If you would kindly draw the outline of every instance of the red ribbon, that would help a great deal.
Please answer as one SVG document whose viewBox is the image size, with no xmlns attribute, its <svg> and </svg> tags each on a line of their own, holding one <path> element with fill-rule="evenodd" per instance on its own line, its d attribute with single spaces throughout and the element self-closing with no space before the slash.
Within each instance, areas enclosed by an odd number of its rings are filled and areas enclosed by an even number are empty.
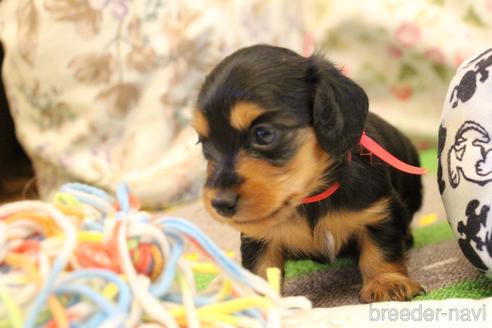
<svg viewBox="0 0 492 328">
<path fill-rule="evenodd" d="M 427 173 L 427 169 L 420 167 L 413 166 L 404 162 L 400 160 L 395 157 L 375 141 L 371 138 L 367 136 L 364 131 L 359 144 L 365 148 L 383 161 L 395 168 L 403 172 L 416 175 L 422 175 Z"/>
<path fill-rule="evenodd" d="M 395 157 L 380 145 L 376 141 L 366 135 L 365 130 L 361 137 L 359 144 L 366 149 L 371 153 L 382 160 L 391 166 L 401 171 L 409 174 L 420 175 L 427 173 L 427 169 L 420 167 L 413 166 L 400 160 Z M 323 192 L 317 195 L 305 198 L 303 201 L 303 204 L 307 204 L 316 202 L 320 201 L 329 197 L 333 194 L 339 189 L 340 185 L 338 182 L 336 182 L 330 186 Z M 349 161 L 351 158 L 351 153 L 349 153 Z"/>
</svg>

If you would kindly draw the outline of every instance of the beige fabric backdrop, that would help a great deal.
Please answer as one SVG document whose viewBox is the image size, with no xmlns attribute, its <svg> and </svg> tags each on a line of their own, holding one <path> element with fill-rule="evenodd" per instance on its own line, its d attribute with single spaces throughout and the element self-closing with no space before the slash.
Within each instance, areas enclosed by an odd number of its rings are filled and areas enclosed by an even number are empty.
<svg viewBox="0 0 492 328">
<path fill-rule="evenodd" d="M 492 0 L 463 1 L 459 0 L 391 0 L 351 1 L 310 0 L 302 1 L 272 0 L 168 0 L 3 0 L 0 4 L 0 38 L 6 49 L 3 75 L 19 139 L 33 161 L 41 193 L 45 198 L 63 182 L 78 180 L 111 189 L 124 179 L 147 206 L 161 207 L 198 196 L 204 166 L 195 137 L 188 123 L 198 87 L 213 64 L 239 47 L 261 42 L 286 46 L 307 56 L 315 47 L 321 49 L 350 76 L 367 89 L 372 109 L 410 134 L 435 138 L 442 104 L 450 78 L 463 59 L 489 45 L 491 40 Z"/>
<path fill-rule="evenodd" d="M 188 124 L 196 93 L 205 75 L 216 62 L 239 47 L 260 42 L 277 44 L 300 50 L 303 32 L 299 5 L 283 6 L 280 1 L 265 1 L 135 0 L 4 0 L 0 5 L 0 37 L 6 49 L 3 74 L 11 110 L 16 125 L 18 138 L 33 161 L 41 194 L 45 199 L 64 182 L 76 180 L 112 189 L 121 181 L 126 181 L 146 206 L 160 207 L 197 196 L 204 168 L 199 146 L 195 146 L 196 136 Z"/>
</svg>

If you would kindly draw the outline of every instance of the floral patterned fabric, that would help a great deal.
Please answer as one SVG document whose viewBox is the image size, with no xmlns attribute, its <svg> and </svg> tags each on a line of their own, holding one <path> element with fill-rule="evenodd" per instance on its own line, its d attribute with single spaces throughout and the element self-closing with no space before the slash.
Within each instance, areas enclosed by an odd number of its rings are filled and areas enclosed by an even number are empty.
<svg viewBox="0 0 492 328">
<path fill-rule="evenodd" d="M 443 101 L 450 81 L 460 63 L 466 58 L 490 46 L 492 31 L 492 0 L 410 0 L 333 1 L 319 0 L 312 0 L 309 4 L 307 27 L 321 49 L 352 78 L 361 84 L 368 93 L 372 110 L 411 135 L 435 139 Z"/>
<path fill-rule="evenodd" d="M 410 1 L 392 0 L 351 1 L 309 0 L 304 1 L 264 0 L 4 0 L 0 4 L 0 36 L 6 51 L 3 76 L 19 139 L 33 160 L 41 193 L 46 197 L 65 181 L 80 180 L 113 190 L 118 181 L 127 181 L 145 205 L 161 207 L 197 195 L 204 167 L 194 133 L 188 124 L 198 88 L 209 69 L 223 57 L 240 47 L 260 42 L 282 45 L 308 56 L 315 48 L 322 50 L 349 76 L 361 84 L 368 92 L 372 110 L 410 134 L 435 138 L 442 104 L 449 81 L 463 59 L 489 46 L 492 29 L 492 0 L 414 0 Z"/>
<path fill-rule="evenodd" d="M 126 181 L 146 206 L 162 207 L 197 195 L 205 166 L 194 133 L 188 124 L 198 89 L 205 75 L 216 62 L 239 47 L 260 42 L 276 44 L 300 50 L 304 33 L 298 5 L 282 6 L 279 1 L 264 1 L 130 0 L 4 0 L 0 5 L 0 35 L 6 54 L 3 66 L 3 76 L 12 114 L 16 125 L 18 138 L 32 159 L 41 195 L 47 197 L 62 184 L 68 181 L 79 180 L 113 190 L 119 181 Z"/>
</svg>

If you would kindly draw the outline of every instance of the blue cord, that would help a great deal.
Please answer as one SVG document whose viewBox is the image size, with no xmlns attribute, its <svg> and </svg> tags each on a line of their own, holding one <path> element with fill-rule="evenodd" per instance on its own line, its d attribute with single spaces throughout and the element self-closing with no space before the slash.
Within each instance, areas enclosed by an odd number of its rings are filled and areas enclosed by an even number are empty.
<svg viewBox="0 0 492 328">
<path fill-rule="evenodd" d="M 128 313 L 131 303 L 131 292 L 129 288 L 120 277 L 111 271 L 99 269 L 89 269 L 85 270 L 77 271 L 65 276 L 60 283 L 64 285 L 68 284 L 74 280 L 85 278 L 94 277 L 102 278 L 115 284 L 119 290 L 119 299 L 116 307 L 117 311 L 113 316 L 123 313 Z M 107 318 L 107 316 L 100 312 L 94 315 L 81 326 L 85 328 L 95 328 L 100 326 L 101 322 Z M 101 296 L 86 286 L 79 286 L 82 291 L 87 294 Z M 96 303 L 97 303 L 97 299 L 91 298 Z M 103 296 L 102 299 L 106 300 Z M 62 285 L 61 288 L 65 288 Z M 56 290 L 59 290 L 59 286 Z"/>
<path fill-rule="evenodd" d="M 129 190 L 128 185 L 124 182 L 123 182 L 118 185 L 116 192 L 116 197 L 120 206 L 120 211 L 124 213 L 124 214 L 128 214 L 130 210 L 129 194 Z"/>
<path fill-rule="evenodd" d="M 72 190 L 78 191 L 93 195 L 103 199 L 107 202 L 110 203 L 112 202 L 112 199 L 106 192 L 99 188 L 80 183 L 67 183 L 62 186 L 60 190 L 64 192 L 70 192 Z"/>
<path fill-rule="evenodd" d="M 264 319 L 261 315 L 258 309 L 251 308 L 253 309 L 247 309 L 240 312 L 239 313 L 250 317 L 258 321 L 264 326 L 266 325 L 266 323 Z"/>
<path fill-rule="evenodd" d="M 55 294 L 59 295 L 62 294 L 77 294 L 86 298 L 90 300 L 100 309 L 107 314 L 111 316 L 115 316 L 121 313 L 115 306 L 101 295 L 89 288 L 85 286 L 81 285 L 72 285 L 70 286 L 60 286 L 55 289 Z"/>
<path fill-rule="evenodd" d="M 131 302 L 131 292 L 129 288 L 123 281 L 123 280 L 114 273 L 110 271 L 99 269 L 88 269 L 73 272 L 62 278 L 58 285 L 54 290 L 56 294 L 74 294 L 86 297 L 93 301 L 96 305 L 104 310 L 104 312 L 113 316 L 128 312 Z M 116 308 L 102 296 L 86 286 L 78 285 L 64 286 L 75 280 L 89 277 L 96 277 L 105 279 L 115 284 L 119 289 L 119 299 Z M 55 268 L 58 266 L 56 261 L 52 273 L 48 278 L 44 287 L 33 303 L 33 307 L 27 319 L 24 327 L 34 327 L 36 318 L 48 296 L 50 288 L 53 283 L 53 279 L 56 275 Z M 98 327 L 100 323 L 106 318 L 102 313 L 98 313 L 89 319 L 88 326 L 83 326 L 89 328 Z"/>
<path fill-rule="evenodd" d="M 92 221 L 84 221 L 82 224 L 83 229 L 85 230 L 89 230 L 101 232 L 104 232 L 104 227 L 102 224 Z"/>
<path fill-rule="evenodd" d="M 102 197 L 98 194 L 99 192 L 104 193 L 103 191 L 96 188 L 80 184 L 74 184 L 77 186 L 72 186 L 72 184 L 65 184 L 60 190 L 69 194 L 76 198 L 79 201 L 83 203 L 93 207 L 100 212 L 102 217 L 104 217 L 108 214 L 107 212 L 107 208 L 101 205 L 101 202 L 107 202 L 108 207 L 112 207 L 111 203 L 111 199 L 106 195 L 108 197 Z M 96 201 L 90 196 L 94 196 L 99 197 L 100 202 Z M 90 190 L 95 189 L 94 192 Z M 80 193 L 74 193 L 78 191 Z"/>
<path fill-rule="evenodd" d="M 192 237 L 197 240 L 198 243 L 209 252 L 216 262 L 220 263 L 229 274 L 239 280 L 240 282 L 251 286 L 250 282 L 244 274 L 242 268 L 237 264 L 231 260 L 205 235 L 195 226 L 183 220 L 169 217 L 160 220 L 158 223 L 164 227 L 165 231 L 171 231 L 175 233 L 183 233 Z"/>
<path fill-rule="evenodd" d="M 117 303 L 117 307 L 120 312 L 126 312 L 130 308 L 131 302 L 131 292 L 128 286 L 118 275 L 113 272 L 108 270 L 98 269 L 86 269 L 73 272 L 64 277 L 59 283 L 59 286 L 69 284 L 73 281 L 79 279 L 94 277 L 101 278 L 113 283 L 118 287 L 119 291 L 119 298 Z"/>
<path fill-rule="evenodd" d="M 103 217 L 107 216 L 107 209 L 98 202 L 94 201 L 91 197 L 81 194 L 75 194 L 70 191 L 66 190 L 68 191 L 63 191 L 70 194 L 74 197 L 79 201 L 83 203 L 93 207 L 99 211 L 100 213 L 101 211 L 101 216 Z"/>
<path fill-rule="evenodd" d="M 27 328 L 35 327 L 36 320 L 48 297 L 55 280 L 60 271 L 65 267 L 65 261 L 58 257 L 55 262 L 53 266 L 52 270 L 48 276 L 41 290 L 37 296 L 34 300 L 30 311 L 27 317 L 25 322 L 24 327 Z"/>
<path fill-rule="evenodd" d="M 155 283 L 150 286 L 150 290 L 151 294 L 155 297 L 160 297 L 168 291 L 172 284 L 175 278 L 177 268 L 177 264 L 179 259 L 182 255 L 184 250 L 184 240 L 180 237 L 176 235 L 172 234 L 166 234 L 175 240 L 174 247 L 172 247 L 171 253 L 169 257 L 166 261 L 165 269 L 162 272 Z"/>
</svg>

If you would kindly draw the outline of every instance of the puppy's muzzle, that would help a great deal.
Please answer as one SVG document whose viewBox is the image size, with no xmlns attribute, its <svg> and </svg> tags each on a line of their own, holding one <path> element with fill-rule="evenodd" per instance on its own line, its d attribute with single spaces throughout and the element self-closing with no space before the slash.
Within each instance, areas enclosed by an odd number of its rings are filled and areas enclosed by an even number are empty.
<svg viewBox="0 0 492 328">
<path fill-rule="evenodd" d="M 236 213 L 239 196 L 236 192 L 231 190 L 225 191 L 217 191 L 214 197 L 211 201 L 212 207 L 216 210 L 219 215 L 226 217 L 231 217 Z"/>
</svg>

